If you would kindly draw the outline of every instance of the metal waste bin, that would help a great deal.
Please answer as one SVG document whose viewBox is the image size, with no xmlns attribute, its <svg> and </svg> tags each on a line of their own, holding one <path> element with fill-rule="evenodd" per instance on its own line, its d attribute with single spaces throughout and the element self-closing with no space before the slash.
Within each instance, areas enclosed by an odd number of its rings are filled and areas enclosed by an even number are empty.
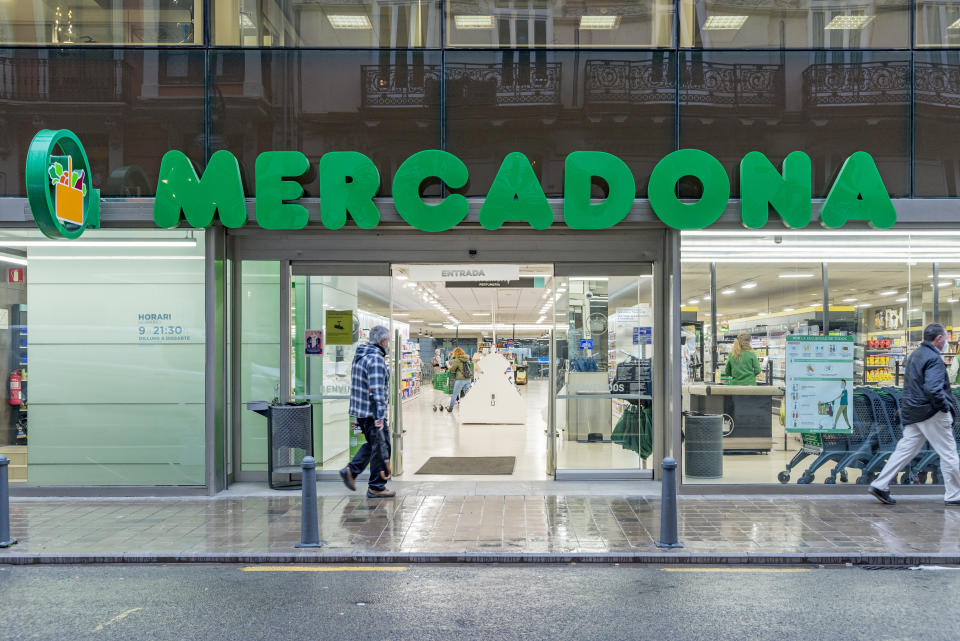
<svg viewBox="0 0 960 641">
<path fill-rule="evenodd" d="M 313 425 L 313 407 L 309 402 L 301 403 L 271 404 L 265 401 L 253 401 L 247 403 L 247 409 L 267 417 L 268 469 L 268 481 L 270 489 L 296 489 L 301 487 L 301 463 L 304 457 L 314 455 Z M 277 481 L 275 476 L 286 476 L 286 480 Z"/>
<path fill-rule="evenodd" d="M 723 415 L 697 415 L 689 414 L 685 416 L 684 439 L 684 474 L 689 477 L 698 478 L 720 478 L 723 474 Z"/>
</svg>

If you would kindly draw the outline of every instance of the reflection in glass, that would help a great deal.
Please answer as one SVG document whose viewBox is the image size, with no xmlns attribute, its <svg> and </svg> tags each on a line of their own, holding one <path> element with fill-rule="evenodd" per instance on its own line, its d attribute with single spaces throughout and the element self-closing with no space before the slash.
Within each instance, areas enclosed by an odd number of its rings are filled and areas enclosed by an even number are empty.
<svg viewBox="0 0 960 641">
<path fill-rule="evenodd" d="M 960 195 L 960 151 L 953 142 L 960 133 L 960 121 L 957 116 L 960 111 L 960 53 L 951 51 L 917 52 L 915 56 L 915 114 L 914 118 L 915 138 L 915 196 L 919 197 Z"/>
<path fill-rule="evenodd" d="M 0 85 L 0 120 L 4 134 L 0 149 L 0 195 L 24 195 L 23 165 L 27 147 L 38 130 L 68 127 L 82 139 L 91 164 L 93 182 L 100 187 L 103 196 L 146 196 L 154 194 L 162 154 L 171 149 L 181 149 L 199 164 L 203 163 L 203 52 L 198 50 L 6 49 L 0 51 L 0 72 L 5 80 Z"/>
<path fill-rule="evenodd" d="M 650 2 L 638 2 L 627 0 L 588 0 L 571 4 L 562 0 L 451 0 L 447 5 L 447 45 L 457 47 L 669 47 L 673 45 L 674 3 L 668 0 L 654 0 Z"/>
<path fill-rule="evenodd" d="M 10 0 L 0 3 L 0 44 L 101 45 L 151 45 L 202 44 L 202 0 L 127 0 L 123 2 L 96 0 Z"/>
<path fill-rule="evenodd" d="M 674 149 L 674 77 L 672 53 L 597 53 L 505 51 L 501 52 L 451 52 L 446 54 L 447 128 L 447 149 L 463 160 L 471 171 L 467 194 L 486 195 L 507 150 L 526 154 L 548 195 L 562 195 L 564 159 L 572 150 L 602 150 L 619 156 L 634 172 L 638 197 L 646 196 L 647 179 L 655 164 Z M 596 198 L 604 195 L 598 186 L 594 188 Z"/>
<path fill-rule="evenodd" d="M 440 9 L 437 0 L 322 0 L 307 2 L 300 0 L 213 0 L 213 40 L 215 45 L 254 47 L 277 47 L 414 48 L 439 46 Z"/>
<path fill-rule="evenodd" d="M 910 136 L 909 131 L 910 94 L 909 54 L 878 52 L 784 52 L 780 53 L 686 52 L 681 54 L 680 118 L 680 147 L 700 148 L 714 155 L 724 164 L 731 179 L 732 195 L 739 196 L 739 163 L 747 151 L 760 150 L 777 166 L 789 152 L 802 148 L 812 159 L 813 197 L 824 198 L 846 158 L 856 150 L 871 153 L 891 196 L 909 195 Z M 699 197 L 701 187 L 689 181 L 681 181 L 681 196 Z"/>
<path fill-rule="evenodd" d="M 745 3 L 716 0 L 680 0 L 680 38 L 682 47 L 727 48 L 902 48 L 909 47 L 909 2 L 905 0 L 886 0 L 863 3 L 846 0 L 824 4 L 808 0 L 792 0 L 788 2 L 773 0 Z"/>
<path fill-rule="evenodd" d="M 401 162 L 417 151 L 440 147 L 439 53 L 411 51 L 393 52 L 263 51 L 217 50 L 213 55 L 214 80 L 212 101 L 212 150 L 227 149 L 236 154 L 243 170 L 248 195 L 254 192 L 254 163 L 260 152 L 281 149 L 299 150 L 306 154 L 315 169 L 324 152 L 352 150 L 369 155 L 381 173 L 381 195 L 390 195 L 392 176 Z M 315 170 L 304 183 L 305 196 L 317 196 L 318 182 Z"/>
<path fill-rule="evenodd" d="M 960 3 L 956 0 L 917 0 L 915 24 L 916 35 L 915 42 L 916 46 L 960 46 Z"/>
</svg>

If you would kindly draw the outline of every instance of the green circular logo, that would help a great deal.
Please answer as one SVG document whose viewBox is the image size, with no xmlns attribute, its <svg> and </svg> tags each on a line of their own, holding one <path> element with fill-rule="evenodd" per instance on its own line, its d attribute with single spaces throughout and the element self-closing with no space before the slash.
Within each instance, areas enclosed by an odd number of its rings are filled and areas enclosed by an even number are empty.
<svg viewBox="0 0 960 641">
<path fill-rule="evenodd" d="M 68 129 L 55 130 L 43 130 L 37 133 L 28 149 L 25 172 L 28 201 L 35 222 L 44 235 L 53 239 L 77 239 L 88 226 L 94 228 L 99 227 L 100 207 L 99 190 L 93 187 L 89 162 L 82 144 L 77 136 Z"/>
</svg>

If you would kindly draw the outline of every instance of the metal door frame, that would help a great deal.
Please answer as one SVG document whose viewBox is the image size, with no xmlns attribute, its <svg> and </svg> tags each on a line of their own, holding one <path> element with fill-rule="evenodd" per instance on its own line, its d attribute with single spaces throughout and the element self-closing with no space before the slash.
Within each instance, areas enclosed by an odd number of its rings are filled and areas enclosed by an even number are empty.
<svg viewBox="0 0 960 641">
<path fill-rule="evenodd" d="M 233 468 L 234 481 L 266 481 L 266 472 L 241 472 L 242 457 L 240 419 L 244 399 L 240 399 L 241 295 L 242 260 L 281 262 L 281 314 L 287 313 L 286 323 L 281 316 L 281 345 L 290 345 L 289 302 L 292 267 L 297 265 L 344 275 L 392 275 L 393 264 L 479 264 L 498 263 L 543 264 L 564 265 L 575 265 L 578 271 L 596 272 L 600 269 L 614 269 L 624 263 L 651 263 L 653 267 L 654 322 L 664 330 L 655 333 L 654 355 L 653 389 L 663 389 L 670 376 L 665 370 L 677 369 L 667 362 L 670 341 L 675 333 L 669 324 L 669 289 L 661 281 L 672 281 L 674 265 L 663 264 L 676 234 L 661 227 L 624 224 L 613 230 L 581 231 L 561 227 L 538 231 L 527 228 L 505 228 L 494 232 L 466 227 L 439 233 L 426 233 L 406 227 L 386 227 L 375 230 L 344 229 L 336 232 L 311 228 L 290 232 L 243 228 L 227 231 L 227 245 L 232 260 L 230 336 L 231 384 Z M 670 438 L 668 420 L 673 395 L 663 394 L 661 402 L 654 404 L 654 470 L 663 458 L 664 441 Z M 623 478 L 622 471 L 569 470 L 557 475 L 555 443 L 548 437 L 548 475 L 558 479 L 569 478 L 577 480 Z M 281 349 L 281 389 L 289 390 L 290 351 Z M 555 431 L 554 389 L 548 410 L 548 431 Z M 318 478 L 339 478 L 334 471 L 318 471 Z M 649 478 L 649 471 L 639 470 L 629 478 Z M 551 361 L 551 388 L 555 387 L 554 367 Z M 557 256 L 570 257 L 570 261 L 557 261 Z M 555 349 L 553 332 L 550 350 Z"/>
</svg>

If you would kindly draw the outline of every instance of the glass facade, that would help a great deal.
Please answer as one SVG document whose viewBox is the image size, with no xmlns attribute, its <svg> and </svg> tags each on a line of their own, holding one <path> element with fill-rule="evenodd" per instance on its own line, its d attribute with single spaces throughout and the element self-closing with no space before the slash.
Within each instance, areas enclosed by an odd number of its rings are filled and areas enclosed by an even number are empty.
<svg viewBox="0 0 960 641">
<path fill-rule="evenodd" d="M 746 333 L 762 370 L 750 394 L 772 385 L 762 412 L 738 407 L 741 397 L 724 405 L 724 435 L 722 441 L 722 465 L 708 474 L 699 473 L 698 456 L 704 456 L 701 444 L 684 441 L 684 455 L 692 458 L 685 482 L 735 484 L 794 483 L 868 483 L 886 460 L 880 457 L 871 465 L 853 455 L 861 449 L 875 454 L 877 434 L 900 425 L 874 412 L 869 395 L 878 393 L 881 402 L 896 395 L 903 384 L 902 360 L 922 342 L 922 328 L 935 321 L 948 328 L 951 349 L 943 356 L 948 366 L 956 356 L 960 316 L 955 319 L 960 281 L 950 247 L 956 232 L 883 232 L 830 231 L 784 232 L 685 232 L 682 238 L 683 323 L 704 333 L 703 345 L 694 350 L 686 366 L 685 401 L 694 412 L 704 404 L 702 384 L 725 382 L 735 341 Z M 852 379 L 848 388 L 849 412 L 841 411 L 839 399 L 820 398 L 821 422 L 807 431 L 791 429 L 791 418 L 785 411 L 797 372 L 787 366 L 787 336 L 820 336 L 827 335 L 852 339 Z M 850 427 L 853 432 L 821 437 L 817 430 Z"/>
</svg>

